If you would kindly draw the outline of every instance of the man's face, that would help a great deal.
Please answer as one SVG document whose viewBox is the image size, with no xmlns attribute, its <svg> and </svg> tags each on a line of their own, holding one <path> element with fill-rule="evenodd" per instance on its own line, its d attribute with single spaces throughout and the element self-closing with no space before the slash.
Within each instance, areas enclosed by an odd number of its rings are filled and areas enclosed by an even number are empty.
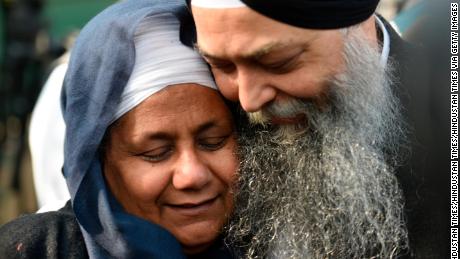
<svg viewBox="0 0 460 259">
<path fill-rule="evenodd" d="M 223 95 L 227 98 L 235 101 L 239 100 L 244 110 L 248 112 L 258 111 L 274 103 L 280 105 L 294 98 L 317 101 L 321 101 L 321 96 L 326 93 L 331 78 L 344 70 L 342 55 L 343 47 L 343 34 L 338 30 L 313 30 L 298 28 L 281 23 L 265 17 L 248 8 L 212 9 L 193 7 L 193 15 L 197 26 L 198 48 L 211 67 L 217 83 Z M 285 115 L 272 114 L 271 120 L 286 123 L 294 121 L 295 114 Z"/>
<path fill-rule="evenodd" d="M 249 258 L 391 258 L 406 248 L 407 235 L 402 216 L 402 197 L 394 172 L 405 142 L 405 132 L 399 110 L 399 102 L 393 95 L 390 85 L 393 71 L 391 63 L 384 66 L 381 62 L 380 50 L 376 43 L 375 22 L 372 18 L 343 32 L 338 30 L 307 30 L 279 23 L 246 8 L 219 9 L 192 8 L 197 28 L 198 48 L 211 66 L 219 87 L 225 97 L 239 101 L 254 122 L 269 122 L 268 127 L 261 128 L 250 124 L 242 123 L 239 130 L 240 170 L 234 215 L 227 228 L 229 243 L 242 249 L 242 253 Z"/>
</svg>

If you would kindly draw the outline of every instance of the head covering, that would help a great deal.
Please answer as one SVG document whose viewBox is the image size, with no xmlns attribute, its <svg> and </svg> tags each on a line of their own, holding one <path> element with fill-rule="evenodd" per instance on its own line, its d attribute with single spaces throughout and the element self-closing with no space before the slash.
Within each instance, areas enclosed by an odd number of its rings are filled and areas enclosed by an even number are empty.
<svg viewBox="0 0 460 259">
<path fill-rule="evenodd" d="M 196 52 L 180 43 L 179 34 L 180 25 L 178 20 L 174 18 L 172 14 L 159 14 L 147 17 L 138 24 L 134 38 L 136 53 L 135 64 L 129 80 L 124 90 L 117 110 L 111 122 L 119 118 L 124 114 L 136 106 L 148 97 L 170 85 L 192 82 L 215 89 L 217 88 L 203 59 Z"/>
<path fill-rule="evenodd" d="M 191 4 L 201 7 L 208 8 L 234 8 L 242 2 L 250 8 L 261 14 L 273 19 L 293 26 L 312 29 L 335 29 L 347 27 L 363 22 L 373 14 L 380 0 L 241 0 L 241 2 L 238 0 L 192 0 Z M 220 4 L 215 3 L 220 1 Z"/>
<path fill-rule="evenodd" d="M 179 31 L 190 18 L 183 1 L 179 0 L 126 0 L 113 5 L 95 17 L 85 26 L 75 44 L 64 82 L 61 102 L 66 128 L 63 172 L 70 192 L 73 208 L 83 234 L 90 258 L 184 258 L 181 246 L 171 234 L 159 226 L 125 212 L 110 192 L 105 183 L 98 151 L 107 128 L 112 122 L 137 105 L 153 93 L 158 91 L 169 85 L 184 82 L 203 84 L 214 88 L 209 73 L 197 54 L 181 45 L 179 38 Z"/>
<path fill-rule="evenodd" d="M 247 7 L 244 3 L 239 0 L 192 0 L 192 5 L 199 7 L 208 8 L 215 8 L 219 9 L 220 8 L 230 8 Z"/>
</svg>

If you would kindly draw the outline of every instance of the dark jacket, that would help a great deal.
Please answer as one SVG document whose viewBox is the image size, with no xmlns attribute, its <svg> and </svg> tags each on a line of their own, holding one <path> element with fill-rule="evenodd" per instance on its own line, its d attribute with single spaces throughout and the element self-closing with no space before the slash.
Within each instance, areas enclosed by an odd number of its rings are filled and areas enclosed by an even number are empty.
<svg viewBox="0 0 460 259">
<path fill-rule="evenodd" d="M 28 258 L 38 258 L 42 259 L 53 258 L 65 258 L 69 259 L 84 258 L 88 258 L 85 243 L 69 201 L 63 208 L 58 211 L 43 213 L 25 215 L 7 224 L 3 225 L 0 229 L 0 259 Z"/>
<path fill-rule="evenodd" d="M 448 116 L 448 109 L 443 109 L 450 101 L 438 98 L 439 94 L 450 90 L 447 84 L 432 81 L 434 67 L 442 64 L 431 64 L 429 57 L 424 49 L 419 45 L 410 44 L 400 38 L 398 34 L 386 23 L 391 38 L 390 51 L 390 58 L 397 63 L 396 80 L 393 88 L 400 100 L 409 131 L 410 143 L 410 152 L 407 156 L 405 162 L 397 172 L 397 176 L 404 194 L 405 202 L 405 215 L 409 233 L 410 251 L 407 258 L 428 258 L 432 259 L 447 258 L 448 252 L 448 194 L 447 181 L 443 182 L 449 176 L 449 148 L 447 124 L 440 124 L 445 121 L 442 117 Z"/>
<path fill-rule="evenodd" d="M 83 237 L 69 201 L 63 208 L 57 211 L 42 213 L 25 215 L 11 222 L 0 227 L 0 259 L 9 259 L 22 258 L 53 259 L 57 258 L 70 259 L 81 259 L 88 258 L 88 254 L 86 248 Z M 210 258 L 228 259 L 233 258 L 229 250 L 220 238 L 216 243 L 204 252 L 190 257 L 188 259 L 205 259 Z"/>
</svg>

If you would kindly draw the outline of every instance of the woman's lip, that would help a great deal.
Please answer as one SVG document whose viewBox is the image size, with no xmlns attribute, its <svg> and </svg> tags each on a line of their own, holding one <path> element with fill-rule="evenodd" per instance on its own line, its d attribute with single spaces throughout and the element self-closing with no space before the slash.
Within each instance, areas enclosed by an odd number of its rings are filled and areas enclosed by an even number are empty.
<svg viewBox="0 0 460 259">
<path fill-rule="evenodd" d="M 290 117 L 272 117 L 271 119 L 271 123 L 275 125 L 283 125 L 294 124 L 298 124 L 304 122 L 306 118 L 305 114 L 297 114 L 297 115 Z"/>
<path fill-rule="evenodd" d="M 216 200 L 217 200 L 218 196 L 216 196 L 216 197 L 202 201 L 203 202 L 193 203 L 169 204 L 165 205 L 169 208 L 177 212 L 178 213 L 188 216 L 193 216 L 198 215 L 204 213 L 208 211 L 210 207 L 212 207 Z"/>
<path fill-rule="evenodd" d="M 168 204 L 168 206 L 179 207 L 191 207 L 200 206 L 204 204 L 208 203 L 217 198 L 217 196 L 214 196 L 214 197 L 207 199 L 201 200 L 203 201 L 194 202 L 190 202 L 176 203 L 172 203 Z"/>
</svg>

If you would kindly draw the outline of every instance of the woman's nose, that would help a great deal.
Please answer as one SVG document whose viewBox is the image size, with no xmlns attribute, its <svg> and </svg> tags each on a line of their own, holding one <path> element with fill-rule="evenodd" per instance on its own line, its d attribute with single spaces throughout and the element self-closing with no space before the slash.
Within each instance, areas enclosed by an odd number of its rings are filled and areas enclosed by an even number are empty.
<svg viewBox="0 0 460 259">
<path fill-rule="evenodd" d="M 177 163 L 176 170 L 174 173 L 172 183 L 173 181 L 173 185 L 176 189 L 183 190 L 190 189 L 197 190 L 201 189 L 205 186 L 211 181 L 212 175 L 210 170 L 198 155 L 195 151 L 188 151 L 183 153 Z"/>
</svg>

